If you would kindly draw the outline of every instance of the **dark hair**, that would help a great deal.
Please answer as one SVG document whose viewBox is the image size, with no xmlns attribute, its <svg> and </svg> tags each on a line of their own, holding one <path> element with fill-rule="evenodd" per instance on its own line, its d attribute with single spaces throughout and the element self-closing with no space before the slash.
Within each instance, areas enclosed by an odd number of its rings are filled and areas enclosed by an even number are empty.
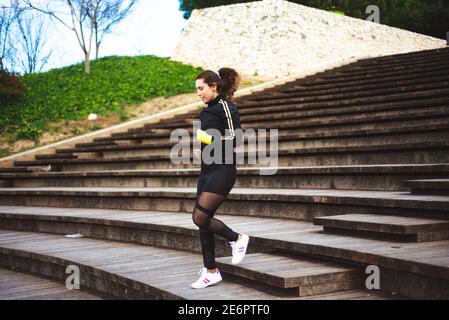
<svg viewBox="0 0 449 320">
<path fill-rule="evenodd" d="M 219 69 L 218 74 L 216 72 L 209 70 L 204 71 L 196 77 L 196 80 L 201 79 L 211 87 L 216 82 L 218 92 L 228 100 L 233 101 L 234 94 L 238 89 L 240 82 L 240 76 L 237 71 L 231 68 L 224 67 Z"/>
</svg>

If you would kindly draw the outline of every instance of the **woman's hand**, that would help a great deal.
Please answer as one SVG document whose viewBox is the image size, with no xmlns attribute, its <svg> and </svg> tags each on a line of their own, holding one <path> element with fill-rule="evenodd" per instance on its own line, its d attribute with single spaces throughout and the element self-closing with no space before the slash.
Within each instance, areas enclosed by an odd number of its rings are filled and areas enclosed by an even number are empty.
<svg viewBox="0 0 449 320">
<path fill-rule="evenodd" d="M 213 140 L 213 136 L 209 135 L 207 132 L 200 129 L 198 129 L 196 133 L 197 140 L 201 142 L 202 143 L 207 144 L 211 144 Z"/>
<path fill-rule="evenodd" d="M 196 159 L 201 159 L 201 150 L 199 149 L 194 149 L 194 155 Z"/>
</svg>

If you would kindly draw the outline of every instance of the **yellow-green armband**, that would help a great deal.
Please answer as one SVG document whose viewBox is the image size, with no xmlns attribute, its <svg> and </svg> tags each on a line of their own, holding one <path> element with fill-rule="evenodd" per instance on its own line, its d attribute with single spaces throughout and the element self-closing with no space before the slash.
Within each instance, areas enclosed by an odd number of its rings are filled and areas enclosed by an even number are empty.
<svg viewBox="0 0 449 320">
<path fill-rule="evenodd" d="M 205 144 L 210 144 L 212 143 L 212 139 L 213 137 L 204 131 L 200 129 L 198 129 L 197 132 L 197 140 Z"/>
</svg>

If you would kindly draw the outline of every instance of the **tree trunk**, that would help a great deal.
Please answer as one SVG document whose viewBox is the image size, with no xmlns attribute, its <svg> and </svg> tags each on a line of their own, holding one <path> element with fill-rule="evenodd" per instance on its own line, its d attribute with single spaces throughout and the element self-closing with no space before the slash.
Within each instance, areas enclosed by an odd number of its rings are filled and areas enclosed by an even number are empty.
<svg viewBox="0 0 449 320">
<path fill-rule="evenodd" d="M 85 54 L 84 69 L 85 74 L 90 74 L 90 55 L 87 51 Z"/>
<path fill-rule="evenodd" d="M 96 59 L 98 59 L 99 55 L 99 49 L 100 45 L 98 41 L 98 28 L 96 22 L 95 23 L 94 27 L 95 37 L 96 54 Z"/>
</svg>

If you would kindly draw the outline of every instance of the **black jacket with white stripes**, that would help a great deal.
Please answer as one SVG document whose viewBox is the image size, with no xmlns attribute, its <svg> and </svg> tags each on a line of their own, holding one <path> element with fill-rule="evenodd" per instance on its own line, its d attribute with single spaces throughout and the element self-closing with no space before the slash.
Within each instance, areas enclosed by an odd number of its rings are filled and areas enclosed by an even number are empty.
<svg viewBox="0 0 449 320">
<path fill-rule="evenodd" d="M 208 103 L 206 108 L 201 111 L 200 115 L 201 129 L 205 131 L 213 136 L 212 144 L 221 143 L 222 152 L 221 153 L 221 164 L 226 164 L 226 162 L 235 165 L 236 163 L 235 150 L 236 142 L 235 129 L 241 129 L 240 118 L 237 107 L 230 101 L 220 95 Z M 201 171 L 205 172 L 218 169 L 219 163 L 205 164 L 202 151 L 201 164 Z M 217 129 L 221 134 L 217 135 L 207 129 Z M 201 142 L 201 150 L 203 151 L 207 145 Z M 233 151 L 226 153 L 226 149 Z M 209 153 L 213 156 L 214 152 Z"/>
</svg>

